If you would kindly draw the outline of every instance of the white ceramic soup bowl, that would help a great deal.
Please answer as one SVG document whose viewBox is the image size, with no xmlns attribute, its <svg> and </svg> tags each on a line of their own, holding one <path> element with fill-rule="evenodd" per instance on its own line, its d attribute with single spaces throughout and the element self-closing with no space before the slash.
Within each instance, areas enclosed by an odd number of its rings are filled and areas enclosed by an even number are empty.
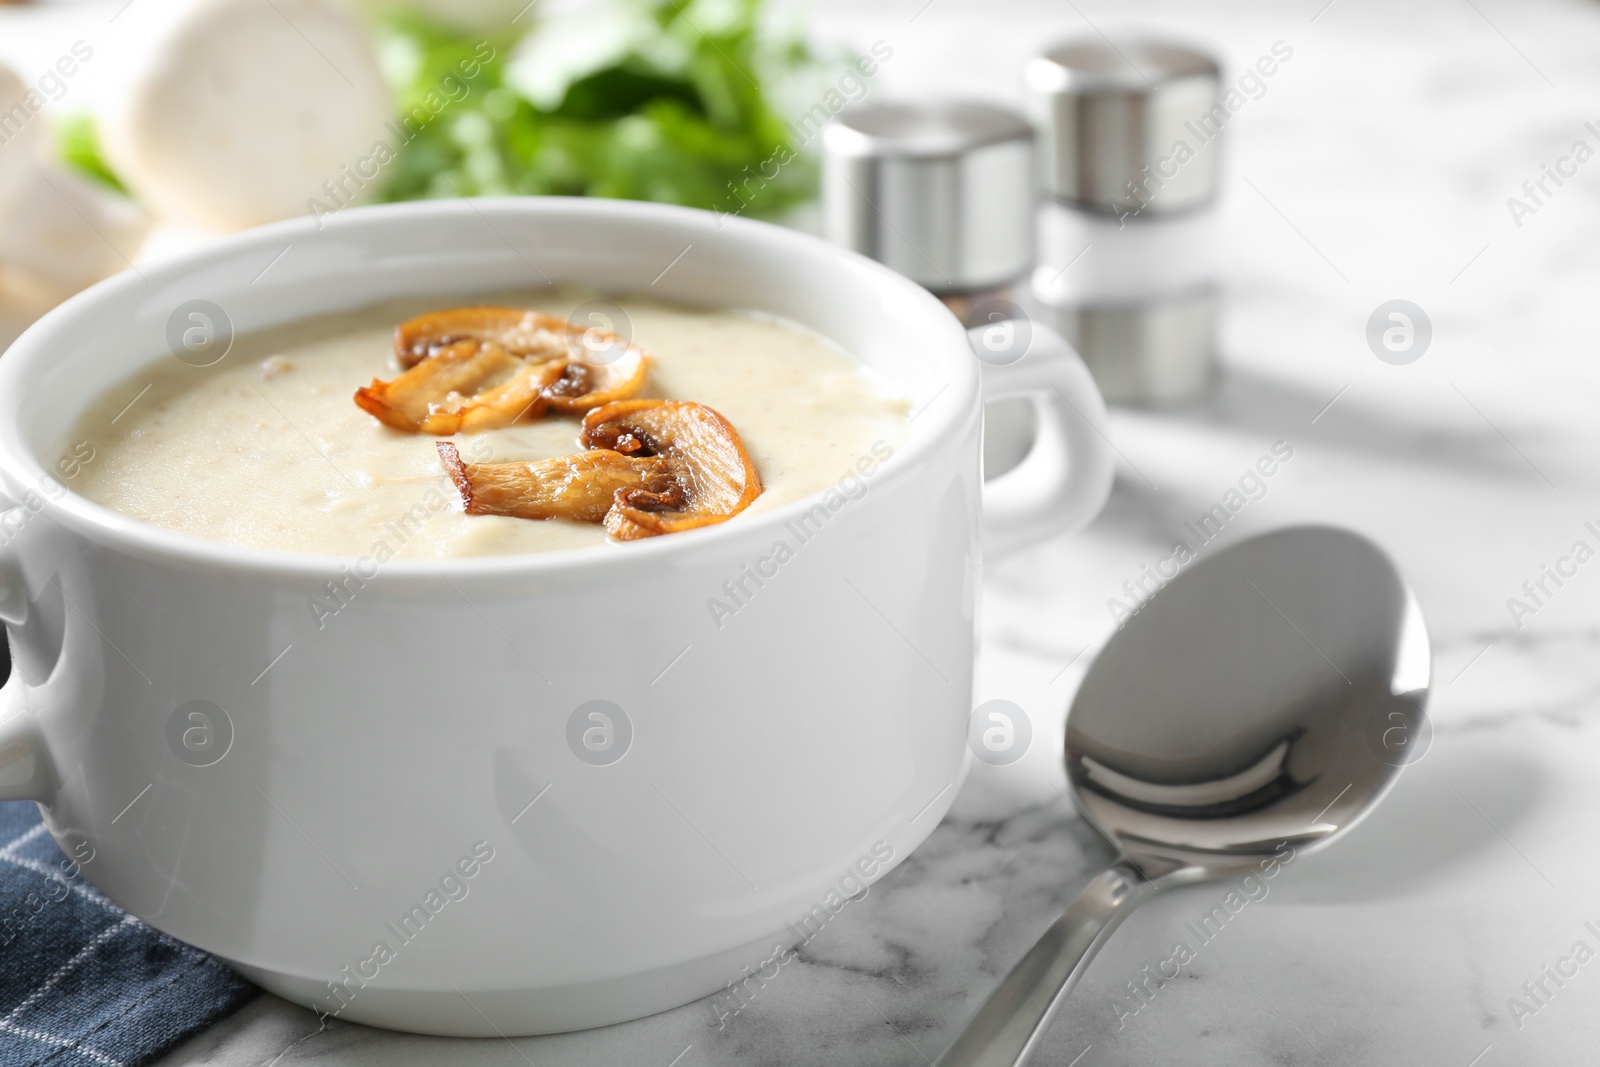
<svg viewBox="0 0 1600 1067">
<path fill-rule="evenodd" d="M 592 200 L 520 199 L 390 205 L 266 227 L 98 285 L 44 317 L 0 359 L 0 602 L 16 665 L 0 697 L 0 797 L 38 800 L 53 835 L 109 899 L 158 928 L 225 958 L 267 989 L 343 1019 L 420 1032 L 485 1035 L 564 1031 L 643 1016 L 782 966 L 789 950 L 925 839 L 950 805 L 967 766 L 981 549 L 1077 529 L 1101 507 L 1112 477 L 1100 398 L 1075 354 L 1041 329 L 1020 361 L 982 364 L 954 316 L 917 285 L 863 258 L 774 226 L 662 206 Z M 557 282 L 698 305 L 764 309 L 827 334 L 904 391 L 913 405 L 908 442 L 866 454 L 828 493 L 704 530 L 577 551 L 441 561 L 289 555 L 201 541 L 123 517 L 74 494 L 73 421 L 105 386 L 182 349 L 185 329 L 249 331 L 410 294 L 455 304 L 465 294 Z M 1039 443 L 1020 467 L 984 486 L 979 468 L 983 395 L 1042 395 Z M 346 602 L 332 617 L 311 607 L 335 582 Z M 743 591 L 733 615 L 709 610 L 733 582 Z"/>
</svg>

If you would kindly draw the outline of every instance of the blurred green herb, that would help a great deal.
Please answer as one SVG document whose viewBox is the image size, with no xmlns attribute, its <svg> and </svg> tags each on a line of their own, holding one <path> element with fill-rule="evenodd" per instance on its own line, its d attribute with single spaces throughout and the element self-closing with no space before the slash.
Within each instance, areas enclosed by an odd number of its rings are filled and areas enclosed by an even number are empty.
<svg viewBox="0 0 1600 1067">
<path fill-rule="evenodd" d="M 128 190 L 106 162 L 101 152 L 97 132 L 92 117 L 86 114 L 76 114 L 61 117 L 53 125 L 58 158 L 74 170 L 127 196 Z"/>
<path fill-rule="evenodd" d="M 411 13 L 393 17 L 380 28 L 380 37 L 396 81 L 402 116 L 415 115 L 381 196 L 390 200 L 443 196 L 525 194 L 586 195 L 657 201 L 771 217 L 812 197 L 815 191 L 814 163 L 800 154 L 773 100 L 773 83 L 805 75 L 816 63 L 801 44 L 769 41 L 760 27 L 761 0 L 723 0 L 719 3 L 625 0 L 619 10 L 642 30 L 590 70 L 579 70 L 540 104 L 516 87 L 509 64 L 516 42 L 510 36 L 485 37 L 439 26 Z"/>
</svg>

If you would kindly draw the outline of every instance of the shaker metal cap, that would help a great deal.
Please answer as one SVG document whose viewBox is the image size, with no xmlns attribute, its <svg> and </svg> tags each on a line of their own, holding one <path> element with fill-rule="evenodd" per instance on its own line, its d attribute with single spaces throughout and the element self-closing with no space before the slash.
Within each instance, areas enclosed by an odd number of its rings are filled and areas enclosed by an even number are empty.
<svg viewBox="0 0 1600 1067">
<path fill-rule="evenodd" d="M 1107 40 L 1096 38 L 1065 42 L 1032 59 L 1024 69 L 1030 108 L 1040 134 L 1041 181 L 1048 195 L 1094 209 L 1119 214 L 1179 210 L 1211 199 L 1217 187 L 1217 139 L 1232 115 L 1219 101 L 1219 68 L 1213 58 L 1185 46 L 1148 39 Z"/>
<path fill-rule="evenodd" d="M 826 233 L 832 240 L 886 264 L 939 294 L 951 294 L 1005 285 L 1027 272 L 1033 259 L 1034 131 L 1023 115 L 997 106 L 972 102 L 874 104 L 846 112 L 824 130 L 823 189 Z"/>
</svg>

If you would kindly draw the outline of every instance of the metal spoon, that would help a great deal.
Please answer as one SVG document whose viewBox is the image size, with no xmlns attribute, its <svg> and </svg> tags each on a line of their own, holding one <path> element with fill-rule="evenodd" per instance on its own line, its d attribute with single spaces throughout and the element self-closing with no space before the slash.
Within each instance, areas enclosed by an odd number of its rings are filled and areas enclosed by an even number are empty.
<svg viewBox="0 0 1600 1067">
<path fill-rule="evenodd" d="M 1108 642 L 1085 677 L 1068 714 L 1065 753 L 1070 784 L 1080 810 L 1121 852 L 1123 859 L 1090 883 L 990 995 L 938 1063 L 938 1067 L 1014 1067 L 1030 1058 L 1054 1013 L 1094 956 L 1132 909 L 1164 889 L 1198 880 L 1236 876 L 1324 847 L 1368 814 L 1427 741 L 1424 711 L 1431 680 L 1430 645 L 1420 607 L 1384 551 L 1345 529 L 1307 526 L 1260 535 L 1195 563 L 1159 590 Z"/>
</svg>

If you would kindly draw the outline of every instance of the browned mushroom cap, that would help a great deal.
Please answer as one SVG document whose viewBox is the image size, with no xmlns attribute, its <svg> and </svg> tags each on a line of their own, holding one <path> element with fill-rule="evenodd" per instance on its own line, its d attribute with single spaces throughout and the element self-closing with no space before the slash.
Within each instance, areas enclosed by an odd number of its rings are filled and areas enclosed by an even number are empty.
<svg viewBox="0 0 1600 1067">
<path fill-rule="evenodd" d="M 396 358 L 407 368 L 445 348 L 465 340 L 497 343 L 513 355 L 535 360 L 565 359 L 567 365 L 560 380 L 548 392 L 551 410 L 582 413 L 595 406 L 635 395 L 645 382 L 647 358 L 642 350 L 617 334 L 543 313 L 503 307 L 485 306 L 449 309 L 419 316 L 397 326 L 394 343 Z"/>
<path fill-rule="evenodd" d="M 647 380 L 648 358 L 642 350 L 614 334 L 539 313 L 508 308 L 474 307 L 435 312 L 401 323 L 395 334 L 395 354 L 406 370 L 392 382 L 375 381 L 355 394 L 356 403 L 387 425 L 399 430 L 443 435 L 507 425 L 522 418 L 539 418 L 549 410 L 572 414 L 636 394 Z"/>
<path fill-rule="evenodd" d="M 630 457 L 662 457 L 672 471 L 671 484 L 663 490 L 649 486 L 619 489 L 604 521 L 607 530 L 621 541 L 671 533 L 726 521 L 749 506 L 762 491 L 759 476 L 735 429 L 717 412 L 701 404 L 671 400 L 621 400 L 588 412 L 580 439 L 588 448 L 609 449 Z"/>
<path fill-rule="evenodd" d="M 565 365 L 560 361 L 531 362 L 511 354 L 496 343 L 464 340 L 439 350 L 389 382 L 377 380 L 356 392 L 354 402 L 384 423 L 398 430 L 444 435 L 508 425 L 523 417 L 541 417 L 549 404 L 543 390 L 560 381 Z"/>
<path fill-rule="evenodd" d="M 619 540 L 638 539 L 723 522 L 747 507 L 762 491 L 760 479 L 738 435 L 720 414 L 700 404 L 665 400 L 627 400 L 597 408 L 586 415 L 580 440 L 590 451 L 574 455 L 527 462 L 472 464 L 462 462 L 454 444 L 439 442 L 440 461 L 460 492 L 468 514 L 500 514 L 533 519 L 560 518 L 602 523 Z"/>
<path fill-rule="evenodd" d="M 444 349 L 465 341 L 494 341 L 515 356 L 545 360 L 572 357 L 568 339 L 575 326 L 563 319 L 529 310 L 492 306 L 476 306 L 439 310 L 410 319 L 396 327 L 394 338 L 394 354 L 403 368 L 409 368 Z"/>
<path fill-rule="evenodd" d="M 599 524 L 612 507 L 617 492 L 635 489 L 666 491 L 671 486 L 671 471 L 664 457 L 630 457 L 611 450 L 596 450 L 574 455 L 534 461 L 479 464 L 463 463 L 454 444 L 440 441 L 437 446 L 442 466 L 460 491 L 467 514 L 490 514 L 532 519 L 562 518 Z"/>
</svg>

